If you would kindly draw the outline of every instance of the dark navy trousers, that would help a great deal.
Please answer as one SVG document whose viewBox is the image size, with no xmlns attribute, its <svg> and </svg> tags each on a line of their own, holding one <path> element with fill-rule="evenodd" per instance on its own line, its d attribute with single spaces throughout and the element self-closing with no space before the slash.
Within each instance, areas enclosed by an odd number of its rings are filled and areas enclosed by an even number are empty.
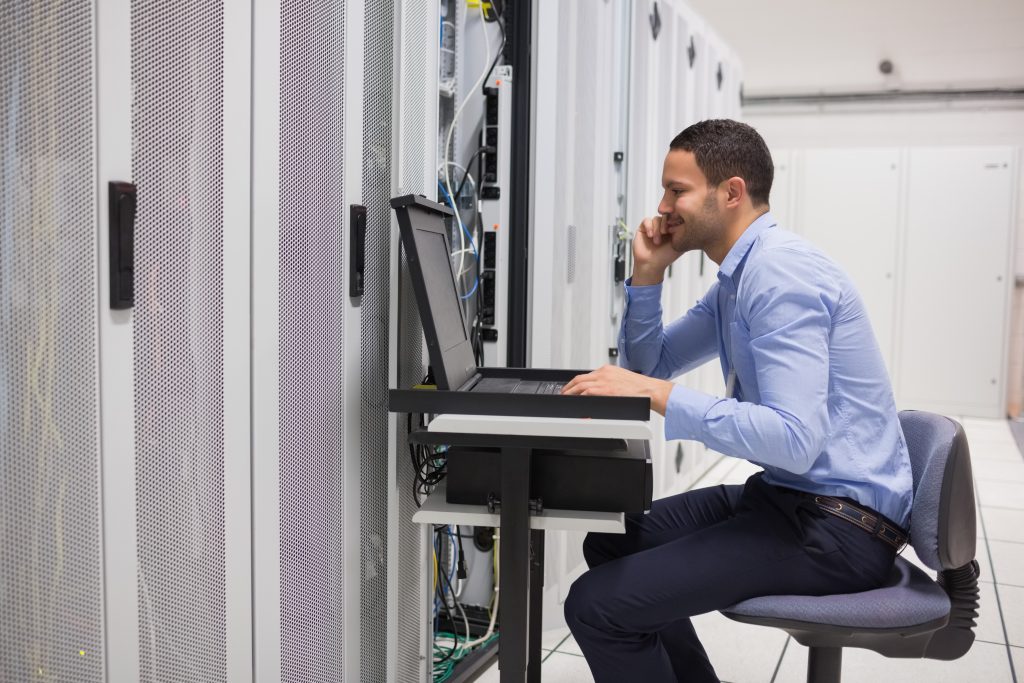
<svg viewBox="0 0 1024 683">
<path fill-rule="evenodd" d="M 566 620 L 598 683 L 719 681 L 693 628 L 690 617 L 728 607 L 747 598 L 776 594 L 818 595 L 855 592 L 879 587 L 890 574 L 897 550 L 847 521 L 821 511 L 810 498 L 788 489 L 766 484 L 758 473 L 742 485 L 703 488 L 655 501 L 649 514 L 626 515 L 626 534 L 589 534 L 584 543 L 584 556 L 590 569 L 574 582 L 565 604 Z"/>
</svg>

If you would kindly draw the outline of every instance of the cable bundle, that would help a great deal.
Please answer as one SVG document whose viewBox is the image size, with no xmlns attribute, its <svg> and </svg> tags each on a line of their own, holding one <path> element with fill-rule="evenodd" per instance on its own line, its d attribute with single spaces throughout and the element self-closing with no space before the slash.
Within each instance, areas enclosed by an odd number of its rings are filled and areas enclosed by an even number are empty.
<svg viewBox="0 0 1024 683">
<path fill-rule="evenodd" d="M 457 663 L 470 654 L 473 649 L 486 646 L 499 637 L 495 630 L 498 607 L 498 570 L 500 537 L 497 528 L 495 531 L 493 553 L 494 583 L 494 596 L 489 610 L 490 619 L 487 631 L 480 638 L 472 639 L 468 620 L 458 597 L 461 589 L 455 590 L 452 584 L 456 574 L 460 580 L 467 577 L 462 546 L 462 536 L 457 525 L 454 532 L 449 524 L 434 527 L 435 538 L 434 547 L 435 630 L 433 650 L 433 683 L 441 683 L 451 677 Z M 444 631 L 440 629 L 442 613 L 451 626 L 451 631 Z M 442 566 L 437 559 L 443 554 L 446 560 L 451 555 L 450 566 Z M 458 611 L 464 635 L 459 633 L 460 625 L 452 611 L 453 606 Z"/>
<path fill-rule="evenodd" d="M 447 473 L 446 464 L 446 458 L 447 446 L 437 446 L 417 445 L 410 442 L 409 449 L 414 473 L 413 494 L 416 507 L 421 507 L 422 503 L 421 499 L 430 494 L 435 486 L 443 480 Z M 413 415 L 408 414 L 408 433 L 411 434 L 413 430 Z M 423 415 L 420 415 L 420 428 L 424 427 Z"/>
</svg>

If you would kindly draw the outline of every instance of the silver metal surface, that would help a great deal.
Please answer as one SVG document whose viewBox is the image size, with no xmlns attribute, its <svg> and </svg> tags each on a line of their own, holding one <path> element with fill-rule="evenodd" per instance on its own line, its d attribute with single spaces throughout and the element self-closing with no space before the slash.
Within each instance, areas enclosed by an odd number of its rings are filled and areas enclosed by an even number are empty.
<svg viewBox="0 0 1024 683">
<path fill-rule="evenodd" d="M 387 543 L 389 424 L 387 402 L 389 355 L 392 351 L 389 342 L 391 208 L 389 202 L 392 188 L 391 167 L 392 126 L 394 80 L 393 47 L 394 3 L 387 0 L 373 0 L 365 7 L 364 54 L 362 202 L 367 208 L 364 292 L 362 299 L 363 324 L 361 329 L 362 397 L 360 420 L 362 450 L 360 454 L 361 480 L 361 640 L 360 681 L 384 681 L 387 673 Z"/>
<path fill-rule="evenodd" d="M 436 196 L 438 36 L 437 27 L 439 12 L 437 0 L 402 0 L 401 7 L 399 49 L 396 56 L 399 70 L 398 110 L 398 182 L 400 194 L 413 193 Z M 415 473 L 408 457 L 397 457 L 395 488 L 397 511 L 389 546 L 393 549 L 390 561 L 395 562 L 394 631 L 394 681 L 421 681 L 427 674 L 427 660 L 429 656 L 427 608 L 430 600 L 428 581 L 428 547 L 424 529 L 411 519 L 415 509 L 412 494 Z M 399 260 L 398 321 L 398 387 L 407 387 L 419 383 L 425 372 L 422 330 L 404 255 Z M 397 444 L 401 454 L 408 447 L 404 420 L 398 420 Z"/>
<path fill-rule="evenodd" d="M 100 538 L 97 329 L 97 284 L 94 85 L 94 3 L 79 0 L 60 4 L 5 2 L 0 9 L 0 247 L 0 679 L 7 681 L 48 680 L 103 681 L 102 579 Z"/>
<path fill-rule="evenodd" d="M 136 463 L 140 678 L 145 681 L 220 681 L 226 678 L 224 493 L 223 222 L 223 8 L 220 2 L 136 0 L 131 3 L 133 179 L 138 185 L 134 319 Z"/>
<path fill-rule="evenodd" d="M 345 3 L 328 4 L 289 0 L 281 4 L 280 90 L 279 347 L 279 457 L 281 677 L 282 681 L 341 680 L 343 676 L 344 604 L 343 577 L 344 545 L 344 360 L 343 307 L 346 295 L 344 164 L 345 158 Z"/>
</svg>

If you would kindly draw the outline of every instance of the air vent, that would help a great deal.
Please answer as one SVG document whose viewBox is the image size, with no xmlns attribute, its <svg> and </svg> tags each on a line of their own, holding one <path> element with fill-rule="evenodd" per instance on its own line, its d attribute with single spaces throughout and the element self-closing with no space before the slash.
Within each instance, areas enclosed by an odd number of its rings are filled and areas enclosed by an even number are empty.
<svg viewBox="0 0 1024 683">
<path fill-rule="evenodd" d="M 567 229 L 567 283 L 571 284 L 575 282 L 577 257 L 577 229 L 575 225 L 569 225 Z"/>
</svg>

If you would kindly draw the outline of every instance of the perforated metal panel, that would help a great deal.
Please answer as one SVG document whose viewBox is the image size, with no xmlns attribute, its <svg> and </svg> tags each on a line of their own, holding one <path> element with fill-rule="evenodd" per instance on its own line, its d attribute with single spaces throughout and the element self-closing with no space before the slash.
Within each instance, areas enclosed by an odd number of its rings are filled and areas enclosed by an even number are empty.
<svg viewBox="0 0 1024 683">
<path fill-rule="evenodd" d="M 344 354 L 343 309 L 346 298 L 343 221 L 345 216 L 344 183 L 345 4 L 289 0 L 281 3 L 280 65 L 279 384 L 280 458 L 279 462 L 281 679 L 285 681 L 339 681 L 343 675 L 343 541 L 344 537 L 343 436 Z"/>
<path fill-rule="evenodd" d="M 361 445 L 360 461 L 361 471 L 361 648 L 360 677 L 362 681 L 385 681 L 387 665 L 387 595 L 388 431 L 387 393 L 388 389 L 391 222 L 390 194 L 391 190 L 392 102 L 394 87 L 393 48 L 394 3 L 389 0 L 371 0 L 365 8 L 364 56 L 362 201 L 367 208 L 367 224 L 365 266 L 365 290 L 362 300 L 361 354 L 362 364 Z"/>
<path fill-rule="evenodd" d="M 133 112 L 132 177 L 138 185 L 134 322 L 136 471 L 140 679 L 147 681 L 220 681 L 226 677 L 224 506 L 223 313 L 223 227 L 222 214 L 223 122 L 223 9 L 220 3 L 201 0 L 132 0 L 131 17 Z"/>
<path fill-rule="evenodd" d="M 431 73 L 430 62 L 426 50 L 437 42 L 437 18 L 431 10 L 436 8 L 436 3 L 429 0 L 406 0 L 401 3 L 403 14 L 403 25 L 401 55 L 402 62 L 400 95 L 402 110 L 402 162 L 403 173 L 399 183 L 403 192 L 422 193 L 428 196 L 434 196 L 433 188 L 424 187 L 424 169 L 430 169 L 429 177 L 433 175 L 433 164 L 429 164 L 428 153 L 432 157 L 436 143 L 426 122 L 429 118 L 427 107 L 437 107 L 435 91 L 427 85 L 436 82 L 437 74 Z M 425 42 L 425 32 L 429 32 L 433 39 Z"/>
<path fill-rule="evenodd" d="M 98 449 L 96 223 L 93 101 L 94 77 L 93 2 L 75 1 L 60 4 L 5 2 L 0 7 L 0 391 L 0 681 L 49 680 L 100 681 L 103 675 Z"/>
<path fill-rule="evenodd" d="M 405 0 L 401 3 L 402 15 L 400 106 L 401 126 L 400 192 L 434 195 L 434 187 L 428 187 L 426 179 L 434 177 L 436 145 L 432 108 L 436 112 L 436 89 L 428 86 L 437 80 L 428 51 L 437 47 L 437 4 L 428 0 Z M 421 681 L 425 667 L 425 608 L 430 598 L 423 588 L 428 556 L 421 526 L 410 521 L 415 509 L 412 494 L 414 474 L 409 457 L 398 457 L 398 517 L 397 618 L 396 681 Z M 398 386 L 411 386 L 421 381 L 424 374 L 422 329 L 404 255 L 400 264 L 399 299 Z M 403 446 L 408 442 L 404 421 L 399 420 L 398 445 Z"/>
</svg>

